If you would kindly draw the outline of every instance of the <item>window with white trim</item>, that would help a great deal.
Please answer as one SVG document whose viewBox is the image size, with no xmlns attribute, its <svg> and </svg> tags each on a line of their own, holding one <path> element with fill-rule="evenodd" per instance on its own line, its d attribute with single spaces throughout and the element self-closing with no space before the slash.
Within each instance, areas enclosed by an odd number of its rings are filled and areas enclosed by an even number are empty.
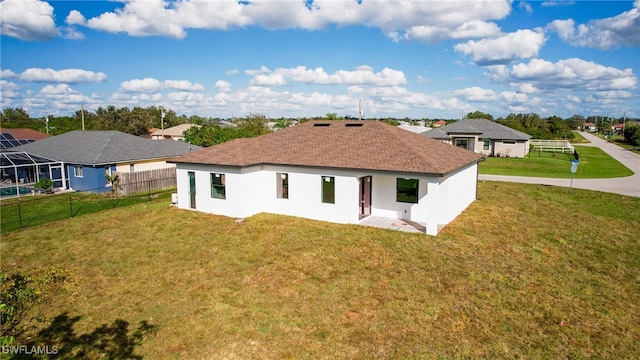
<svg viewBox="0 0 640 360">
<path fill-rule="evenodd" d="M 397 202 L 414 203 L 418 203 L 418 195 L 419 179 L 413 179 L 397 178 L 397 194 L 396 198 Z"/>
<path fill-rule="evenodd" d="M 322 182 L 322 202 L 326 203 L 335 204 L 335 177 L 327 176 L 321 176 Z"/>
<path fill-rule="evenodd" d="M 288 199 L 288 173 L 276 173 L 277 196 L 277 198 Z"/>
<path fill-rule="evenodd" d="M 74 177 L 82 178 L 83 176 L 83 167 L 80 165 L 77 165 L 73 166 L 74 173 Z"/>
<path fill-rule="evenodd" d="M 225 184 L 225 174 L 215 173 L 210 173 L 211 183 L 211 198 L 226 199 Z"/>
</svg>

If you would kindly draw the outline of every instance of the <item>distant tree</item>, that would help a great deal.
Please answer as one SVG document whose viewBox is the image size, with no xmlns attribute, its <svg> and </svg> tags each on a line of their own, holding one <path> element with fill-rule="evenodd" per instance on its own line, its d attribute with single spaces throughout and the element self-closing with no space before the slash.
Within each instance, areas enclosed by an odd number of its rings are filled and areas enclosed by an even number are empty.
<svg viewBox="0 0 640 360">
<path fill-rule="evenodd" d="M 492 115 L 484 113 L 479 111 L 476 111 L 472 113 L 468 113 L 466 116 L 467 119 L 485 119 L 493 121 L 494 119 Z"/>
<path fill-rule="evenodd" d="M 291 125 L 291 121 L 288 119 L 282 118 L 275 120 L 274 128 L 279 129 L 283 129 L 288 127 Z"/>
<path fill-rule="evenodd" d="M 640 146 L 640 126 L 632 124 L 627 126 L 626 125 L 623 133 L 624 137 L 624 141 L 634 146 Z"/>
<path fill-rule="evenodd" d="M 584 123 L 586 119 L 581 115 L 575 114 L 568 118 L 567 121 L 568 125 L 573 129 L 577 129 L 581 127 Z"/>
<path fill-rule="evenodd" d="M 202 125 L 209 122 L 209 119 L 195 115 L 193 115 L 188 118 L 188 123 Z"/>
<path fill-rule="evenodd" d="M 21 122 L 25 122 L 30 120 L 30 116 L 24 109 L 20 108 L 5 108 L 0 114 L 0 123 L 17 122 L 15 123 Z"/>
<path fill-rule="evenodd" d="M 247 138 L 262 135 L 270 132 L 267 123 L 266 117 L 259 115 L 250 115 L 245 118 L 236 120 L 237 127 L 224 128 L 214 124 L 208 124 L 201 127 L 191 127 L 184 132 L 185 137 L 185 141 L 195 145 L 206 147 L 218 144 L 238 138 Z"/>
<path fill-rule="evenodd" d="M 400 125 L 400 122 L 392 118 L 387 118 L 380 121 L 392 125 L 396 126 Z"/>
<path fill-rule="evenodd" d="M 126 128 L 126 132 L 138 136 L 143 135 L 148 133 L 148 129 L 153 128 L 153 120 L 151 112 L 147 109 L 135 107 L 129 115 L 129 120 Z"/>
<path fill-rule="evenodd" d="M 568 123 L 561 118 L 556 116 L 553 116 L 549 118 L 548 117 L 547 121 L 549 125 L 549 131 L 552 139 L 571 139 L 574 137 L 574 133 L 570 130 L 572 130 Z"/>
<path fill-rule="evenodd" d="M 84 118 L 84 126 L 85 130 L 92 130 L 97 129 L 97 125 L 98 119 L 97 115 L 93 112 L 86 110 L 81 109 L 75 112 L 73 119 L 74 123 L 78 125 L 73 129 L 82 129 L 83 116 Z M 84 116 L 82 115 L 84 111 Z"/>
</svg>

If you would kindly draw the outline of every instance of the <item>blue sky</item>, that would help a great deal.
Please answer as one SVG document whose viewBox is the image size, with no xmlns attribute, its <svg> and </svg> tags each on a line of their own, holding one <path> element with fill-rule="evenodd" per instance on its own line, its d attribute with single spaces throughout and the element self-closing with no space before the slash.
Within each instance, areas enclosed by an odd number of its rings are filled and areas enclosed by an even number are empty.
<svg viewBox="0 0 640 360">
<path fill-rule="evenodd" d="M 131 107 L 163 106 L 180 114 L 222 118 L 260 114 L 270 117 L 306 117 L 336 113 L 342 116 L 358 116 L 358 103 L 361 98 L 365 117 L 456 118 L 469 112 L 480 111 L 499 117 L 514 113 L 537 113 L 544 117 L 555 115 L 567 118 L 576 113 L 585 116 L 640 117 L 638 78 L 640 71 L 640 0 L 631 1 L 387 0 L 194 0 L 68 1 L 4 0 L 0 2 L 1 30 L 1 108 L 24 108 L 32 117 L 71 115 L 82 106 L 91 111 L 101 106 Z"/>
</svg>

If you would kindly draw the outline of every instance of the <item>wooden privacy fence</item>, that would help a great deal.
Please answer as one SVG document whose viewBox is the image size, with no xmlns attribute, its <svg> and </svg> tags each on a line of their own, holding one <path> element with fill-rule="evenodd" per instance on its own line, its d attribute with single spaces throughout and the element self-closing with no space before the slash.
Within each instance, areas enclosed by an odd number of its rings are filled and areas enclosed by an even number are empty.
<svg viewBox="0 0 640 360">
<path fill-rule="evenodd" d="M 125 172 L 115 172 L 119 177 L 122 189 L 117 192 L 121 194 L 126 195 L 170 188 L 176 186 L 176 169 L 172 167 L 173 168 L 167 168 L 135 172 L 131 173 Z"/>
</svg>

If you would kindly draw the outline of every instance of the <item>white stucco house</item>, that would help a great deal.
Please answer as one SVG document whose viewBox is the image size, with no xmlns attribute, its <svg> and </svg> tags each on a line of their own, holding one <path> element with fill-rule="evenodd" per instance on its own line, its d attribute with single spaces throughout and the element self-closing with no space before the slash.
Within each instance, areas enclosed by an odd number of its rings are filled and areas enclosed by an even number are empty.
<svg viewBox="0 0 640 360">
<path fill-rule="evenodd" d="M 421 134 L 432 139 L 437 139 L 456 146 L 488 156 L 509 157 L 523 157 L 529 153 L 531 136 L 498 123 L 485 119 L 464 119 Z"/>
<path fill-rule="evenodd" d="M 239 139 L 217 145 L 170 160 L 177 165 L 177 207 L 232 217 L 243 218 L 262 212 L 294 216 L 337 223 L 356 224 L 369 216 L 408 220 L 423 224 L 427 234 L 435 235 L 439 229 L 450 222 L 476 199 L 477 167 L 482 155 L 415 134 L 375 120 L 360 121 L 310 121 L 272 133 L 253 138 Z"/>
</svg>

